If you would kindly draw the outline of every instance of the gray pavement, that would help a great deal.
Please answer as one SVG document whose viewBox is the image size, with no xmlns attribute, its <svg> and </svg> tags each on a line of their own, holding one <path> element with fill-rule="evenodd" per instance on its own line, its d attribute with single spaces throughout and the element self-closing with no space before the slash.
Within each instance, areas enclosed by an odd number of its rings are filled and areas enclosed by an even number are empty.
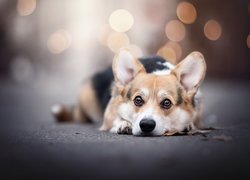
<svg viewBox="0 0 250 180">
<path fill-rule="evenodd" d="M 1 82 L 0 87 L 0 179 L 116 179 L 223 179 L 250 179 L 250 133 L 250 83 L 248 82 L 206 80 L 202 88 L 204 96 L 204 117 L 205 125 L 220 128 L 205 135 L 158 137 L 137 137 L 126 135 L 118 135 L 98 131 L 99 124 L 59 124 L 55 123 L 49 111 L 49 107 L 56 102 L 73 103 L 76 92 L 75 88 L 60 87 L 54 88 L 43 86 L 20 85 L 7 82 Z"/>
</svg>

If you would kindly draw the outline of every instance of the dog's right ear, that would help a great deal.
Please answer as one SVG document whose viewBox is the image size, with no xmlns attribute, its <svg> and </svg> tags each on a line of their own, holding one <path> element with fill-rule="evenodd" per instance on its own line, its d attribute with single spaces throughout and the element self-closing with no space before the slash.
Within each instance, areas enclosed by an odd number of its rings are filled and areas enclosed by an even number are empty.
<svg viewBox="0 0 250 180">
<path fill-rule="evenodd" d="M 126 49 L 121 49 L 119 53 L 114 58 L 112 67 L 115 80 L 117 82 L 122 85 L 126 85 L 129 82 L 134 79 L 135 76 L 139 73 L 145 72 L 145 70 L 143 66 L 139 61 L 137 58 L 135 58 L 133 54 Z"/>
<path fill-rule="evenodd" d="M 195 93 L 198 89 L 205 76 L 206 70 L 206 65 L 204 57 L 200 52 L 192 52 L 173 69 L 172 74 L 174 74 L 177 78 L 186 91 L 191 94 Z"/>
</svg>

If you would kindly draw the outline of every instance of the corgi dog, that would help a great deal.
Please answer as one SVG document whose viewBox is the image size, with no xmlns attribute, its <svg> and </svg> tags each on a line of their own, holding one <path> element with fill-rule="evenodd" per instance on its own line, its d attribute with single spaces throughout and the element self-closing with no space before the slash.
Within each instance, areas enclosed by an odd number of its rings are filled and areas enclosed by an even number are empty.
<svg viewBox="0 0 250 180">
<path fill-rule="evenodd" d="M 52 112 L 58 121 L 62 122 L 64 121 L 87 122 L 87 121 L 98 122 L 102 121 L 100 131 L 109 131 L 113 133 L 124 134 L 130 134 L 138 136 L 157 136 L 185 132 L 195 130 L 200 128 L 202 106 L 199 88 L 205 76 L 206 70 L 206 64 L 203 55 L 199 52 L 192 52 L 178 64 L 174 65 L 163 58 L 158 56 L 143 58 L 136 58 L 128 49 L 122 49 L 114 58 L 112 66 L 106 70 L 95 75 L 88 82 L 84 84 L 79 95 L 78 102 L 72 110 L 64 105 L 56 105 L 52 107 Z"/>
</svg>

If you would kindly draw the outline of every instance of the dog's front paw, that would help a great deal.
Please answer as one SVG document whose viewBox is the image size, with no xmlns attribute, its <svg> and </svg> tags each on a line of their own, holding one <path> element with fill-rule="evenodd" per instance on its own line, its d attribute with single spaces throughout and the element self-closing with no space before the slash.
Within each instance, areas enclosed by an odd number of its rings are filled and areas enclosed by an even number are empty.
<svg viewBox="0 0 250 180">
<path fill-rule="evenodd" d="M 125 126 L 127 127 L 120 127 L 117 132 L 119 134 L 132 134 L 132 128 L 129 126 Z"/>
<path fill-rule="evenodd" d="M 126 121 L 118 121 L 120 122 L 116 122 L 114 126 L 110 131 L 111 132 L 119 134 L 132 134 L 132 128 L 131 123 L 130 123 Z"/>
</svg>

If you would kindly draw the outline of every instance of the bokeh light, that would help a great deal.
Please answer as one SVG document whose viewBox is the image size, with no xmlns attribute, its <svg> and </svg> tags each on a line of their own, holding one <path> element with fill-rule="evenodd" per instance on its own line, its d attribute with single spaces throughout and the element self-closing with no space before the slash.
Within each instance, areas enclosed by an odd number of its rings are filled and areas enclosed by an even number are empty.
<svg viewBox="0 0 250 180">
<path fill-rule="evenodd" d="M 127 49 L 137 58 L 141 57 L 143 54 L 142 49 L 138 46 L 134 44 L 129 44 L 131 45 L 126 46 L 126 50 Z"/>
<path fill-rule="evenodd" d="M 134 21 L 134 19 L 132 15 L 129 11 L 122 9 L 118 9 L 111 14 L 109 18 L 109 23 L 113 30 L 114 30 L 118 32 L 125 32 L 129 30 L 133 25 Z"/>
<path fill-rule="evenodd" d="M 158 55 L 169 61 L 174 64 L 176 61 L 177 57 L 175 52 L 173 48 L 165 46 L 161 47 L 157 52 L 157 56 Z"/>
<path fill-rule="evenodd" d="M 176 42 L 174 42 L 170 41 L 166 43 L 165 46 L 173 49 L 175 52 L 177 60 L 179 60 L 181 58 L 182 54 L 182 48 L 180 44 Z"/>
<path fill-rule="evenodd" d="M 247 37 L 247 46 L 250 50 L 250 33 Z"/>
<path fill-rule="evenodd" d="M 111 50 L 116 53 L 120 50 L 120 48 L 124 47 L 129 45 L 130 42 L 128 36 L 124 33 L 113 32 L 108 38 L 108 46 L 110 49 Z"/>
<path fill-rule="evenodd" d="M 204 27 L 204 33 L 206 37 L 210 40 L 213 40 L 214 41 L 219 39 L 222 33 L 222 29 L 220 24 L 215 20 L 210 20 L 208 21 L 207 21 Z"/>
<path fill-rule="evenodd" d="M 51 53 L 58 54 L 64 51 L 65 50 L 70 47 L 72 41 L 72 37 L 71 37 L 70 33 L 63 29 L 61 29 L 52 34 L 49 38 L 47 42 L 47 46 L 49 50 Z"/>
<path fill-rule="evenodd" d="M 187 24 L 191 24 L 195 21 L 197 17 L 197 13 L 195 8 L 191 3 L 187 2 L 182 2 L 178 4 L 177 9 L 177 16 L 183 23 Z"/>
<path fill-rule="evenodd" d="M 33 13 L 36 8 L 36 0 L 18 0 L 17 3 L 17 10 L 19 15 L 22 16 L 27 16 Z"/>
<path fill-rule="evenodd" d="M 179 21 L 177 20 L 173 20 L 169 22 L 168 22 L 165 28 L 165 31 L 166 35 L 171 41 L 178 42 L 183 40 L 186 34 L 185 26 Z"/>
</svg>

